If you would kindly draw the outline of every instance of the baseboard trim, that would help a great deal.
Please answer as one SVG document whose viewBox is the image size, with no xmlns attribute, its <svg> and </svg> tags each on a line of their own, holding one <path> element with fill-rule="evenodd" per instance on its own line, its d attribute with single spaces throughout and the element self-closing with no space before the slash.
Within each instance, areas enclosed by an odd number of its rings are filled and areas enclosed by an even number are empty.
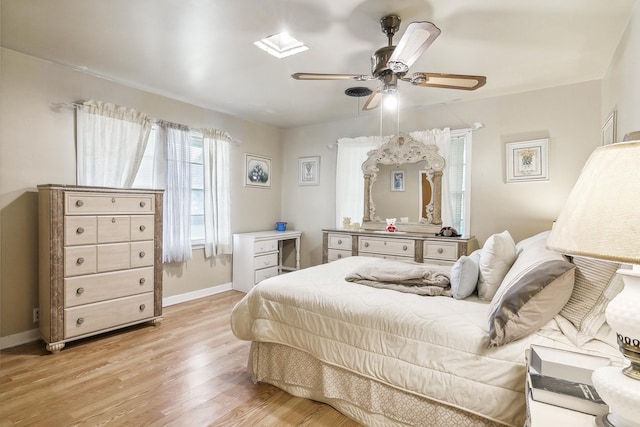
<svg viewBox="0 0 640 427">
<path fill-rule="evenodd" d="M 166 307 L 177 304 L 190 301 L 224 292 L 232 289 L 232 283 L 228 283 L 199 290 L 163 298 L 163 307 Z M 36 341 L 40 338 L 39 330 L 38 328 L 3 337 L 0 337 L 0 350 L 2 350 Z"/>
<path fill-rule="evenodd" d="M 164 298 L 163 299 L 163 307 L 171 306 L 176 304 L 190 301 L 227 291 L 232 290 L 232 286 L 231 282 L 226 284 L 218 285 L 211 287 L 181 294 Z"/>
<path fill-rule="evenodd" d="M 34 329 L 11 335 L 0 337 L 0 350 L 2 350 L 31 342 L 36 341 L 40 338 L 39 328 Z"/>
</svg>

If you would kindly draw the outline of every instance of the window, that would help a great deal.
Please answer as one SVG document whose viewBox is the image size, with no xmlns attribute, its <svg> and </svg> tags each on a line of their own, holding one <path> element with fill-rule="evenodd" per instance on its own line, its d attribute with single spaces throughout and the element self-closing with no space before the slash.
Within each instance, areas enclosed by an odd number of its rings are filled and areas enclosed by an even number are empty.
<svg viewBox="0 0 640 427">
<path fill-rule="evenodd" d="M 203 244 L 205 239 L 204 224 L 204 159 L 203 136 L 201 132 L 193 130 L 190 133 L 190 154 L 189 158 L 191 177 L 191 240 L 193 245 Z M 139 169 L 133 184 L 133 188 L 153 188 L 164 187 L 164 184 L 154 182 L 154 161 L 156 150 L 158 128 L 155 124 L 151 130 L 149 140 Z"/>
<path fill-rule="evenodd" d="M 469 234 L 470 206 L 470 171 L 471 149 L 471 131 L 452 131 L 446 168 L 448 170 L 449 186 L 449 196 L 452 208 L 452 225 L 460 234 L 465 235 Z"/>
</svg>

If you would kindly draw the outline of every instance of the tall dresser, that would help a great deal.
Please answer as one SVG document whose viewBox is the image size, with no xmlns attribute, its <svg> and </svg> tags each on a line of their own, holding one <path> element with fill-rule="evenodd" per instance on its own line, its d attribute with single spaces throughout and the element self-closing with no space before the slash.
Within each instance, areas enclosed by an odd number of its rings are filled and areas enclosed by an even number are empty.
<svg viewBox="0 0 640 427">
<path fill-rule="evenodd" d="M 135 324 L 150 321 L 155 324 L 162 319 L 162 220 L 163 190 L 137 190 L 57 185 L 39 185 L 39 199 L 40 278 L 39 282 L 40 332 L 48 351 L 58 352 L 70 341 Z"/>
</svg>

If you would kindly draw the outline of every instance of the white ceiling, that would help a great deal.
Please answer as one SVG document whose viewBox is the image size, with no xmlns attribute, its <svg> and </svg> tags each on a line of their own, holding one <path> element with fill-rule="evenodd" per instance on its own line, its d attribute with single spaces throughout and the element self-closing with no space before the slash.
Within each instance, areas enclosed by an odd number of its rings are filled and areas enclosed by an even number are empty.
<svg viewBox="0 0 640 427">
<path fill-rule="evenodd" d="M 370 74 L 370 55 L 388 42 L 380 29 L 379 19 L 386 14 L 397 14 L 403 19 L 396 44 L 409 22 L 430 20 L 442 30 L 441 35 L 409 71 L 486 75 L 487 85 L 474 92 L 416 87 L 399 82 L 401 107 L 408 108 L 525 91 L 602 78 L 630 16 L 635 0 L 481 0 L 75 0 L 2 0 L 1 42 L 3 47 L 73 67 L 128 85 L 250 120 L 282 127 L 290 127 L 356 116 L 365 98 L 346 97 L 344 90 L 352 86 L 376 87 L 376 81 L 361 83 L 345 81 L 296 81 L 289 76 L 295 72 L 342 73 Z M 309 51 L 283 59 L 274 58 L 254 46 L 253 41 L 285 29 L 310 47 Z M 373 111 L 358 114 L 378 114 Z"/>
</svg>

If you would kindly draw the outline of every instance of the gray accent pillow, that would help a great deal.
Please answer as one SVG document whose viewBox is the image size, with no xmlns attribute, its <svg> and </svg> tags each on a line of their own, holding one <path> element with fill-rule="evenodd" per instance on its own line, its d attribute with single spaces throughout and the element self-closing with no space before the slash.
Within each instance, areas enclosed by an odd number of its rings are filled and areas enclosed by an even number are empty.
<svg viewBox="0 0 640 427">
<path fill-rule="evenodd" d="M 532 242 L 523 249 L 509 270 L 489 306 L 489 347 L 499 346 L 526 336 L 534 332 L 557 315 L 569 299 L 573 289 L 575 274 L 575 266 L 562 255 L 546 248 L 546 240 L 539 239 Z"/>
<path fill-rule="evenodd" d="M 467 256 L 461 256 L 452 267 L 451 274 L 451 289 L 453 298 L 458 299 L 464 299 L 471 295 L 476 289 L 479 276 L 479 265 L 481 250 L 479 249 Z"/>
</svg>

